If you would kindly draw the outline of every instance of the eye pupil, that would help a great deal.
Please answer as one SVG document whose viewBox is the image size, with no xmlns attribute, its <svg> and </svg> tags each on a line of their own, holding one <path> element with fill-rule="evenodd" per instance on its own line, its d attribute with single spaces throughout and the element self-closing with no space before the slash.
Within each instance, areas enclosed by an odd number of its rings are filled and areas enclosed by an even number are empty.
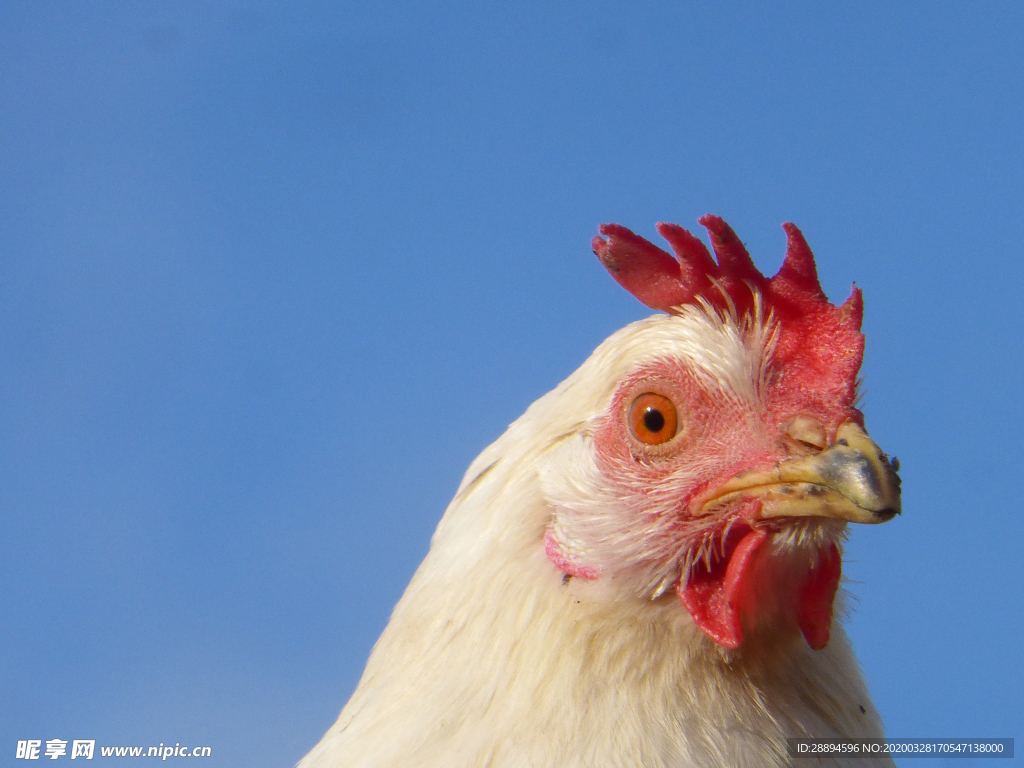
<svg viewBox="0 0 1024 768">
<path fill-rule="evenodd" d="M 665 417 L 659 410 L 653 407 L 648 407 L 645 411 L 643 417 L 644 426 L 650 431 L 654 433 L 660 432 L 665 427 Z"/>
<path fill-rule="evenodd" d="M 630 406 L 628 413 L 628 425 L 634 438 L 647 445 L 660 445 L 673 439 L 679 431 L 679 415 L 673 402 L 666 396 L 656 392 L 646 392 L 636 397 Z"/>
</svg>

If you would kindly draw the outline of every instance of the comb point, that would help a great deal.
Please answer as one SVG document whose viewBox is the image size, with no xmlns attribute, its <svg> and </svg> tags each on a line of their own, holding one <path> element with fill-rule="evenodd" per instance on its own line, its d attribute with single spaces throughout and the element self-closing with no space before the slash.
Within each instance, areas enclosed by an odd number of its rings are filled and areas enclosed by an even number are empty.
<svg viewBox="0 0 1024 768">
<path fill-rule="evenodd" d="M 802 233 L 793 223 L 787 222 L 782 225 L 787 235 L 787 251 L 781 268 L 772 281 L 787 282 L 799 291 L 819 301 L 825 298 L 819 280 L 813 254 Z"/>
<path fill-rule="evenodd" d="M 595 237 L 592 241 L 593 252 L 617 282 L 638 299 L 651 308 L 668 311 L 692 298 L 692 293 L 683 282 L 681 264 L 668 253 L 621 225 L 604 224 L 599 227 L 599 232 L 608 238 Z"/>
<path fill-rule="evenodd" d="M 681 226 L 672 223 L 660 222 L 656 224 L 657 231 L 671 246 L 681 264 L 689 264 L 696 274 L 717 276 L 718 267 L 703 241 Z"/>
<path fill-rule="evenodd" d="M 707 229 L 718 261 L 722 277 L 733 277 L 751 282 L 760 287 L 766 279 L 755 266 L 747 250 L 733 230 L 721 217 L 711 214 L 706 214 L 698 219 L 699 223 Z"/>
<path fill-rule="evenodd" d="M 863 317 L 863 294 L 860 288 L 854 285 L 850 295 L 844 303 L 837 308 L 839 316 L 857 331 L 861 328 Z"/>
</svg>

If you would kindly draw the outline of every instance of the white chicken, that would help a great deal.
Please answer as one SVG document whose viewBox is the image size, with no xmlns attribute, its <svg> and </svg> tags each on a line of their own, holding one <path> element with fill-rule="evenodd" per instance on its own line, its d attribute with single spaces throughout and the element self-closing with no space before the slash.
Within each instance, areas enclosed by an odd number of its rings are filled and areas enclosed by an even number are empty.
<svg viewBox="0 0 1024 768">
<path fill-rule="evenodd" d="M 674 224 L 657 226 L 676 252 L 675 258 L 621 226 L 603 225 L 594 251 L 616 280 L 647 305 L 665 312 L 629 325 L 606 340 L 575 373 L 534 404 L 473 462 L 432 538 L 431 547 L 371 654 L 361 681 L 333 727 L 301 762 L 300 768 L 544 768 L 774 766 L 795 764 L 787 750 L 787 737 L 882 737 L 882 726 L 842 628 L 833 619 L 847 522 L 882 523 L 900 512 L 899 480 L 893 465 L 868 437 L 855 404 L 863 346 L 860 291 L 840 306 L 830 304 L 820 288 L 812 255 L 797 227 L 787 223 L 788 249 L 783 267 L 770 281 L 758 272 L 734 232 L 718 217 L 704 216 L 718 263 L 697 237 Z M 888 758 L 859 759 L 852 766 L 893 765 Z M 843 765 L 839 759 L 795 763 Z"/>
</svg>

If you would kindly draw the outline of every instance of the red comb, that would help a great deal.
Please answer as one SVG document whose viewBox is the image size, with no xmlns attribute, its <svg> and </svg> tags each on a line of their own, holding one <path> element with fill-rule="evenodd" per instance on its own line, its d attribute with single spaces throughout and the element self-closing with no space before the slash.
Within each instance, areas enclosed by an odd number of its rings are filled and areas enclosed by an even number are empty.
<svg viewBox="0 0 1024 768">
<path fill-rule="evenodd" d="M 774 357 L 793 385 L 812 386 L 822 396 L 852 404 L 863 353 L 863 336 L 859 333 L 863 308 L 861 291 L 855 286 L 849 298 L 840 307 L 829 302 L 820 285 L 813 255 L 800 230 L 792 223 L 782 224 L 789 242 L 783 265 L 774 277 L 768 279 L 757 269 L 735 232 L 719 217 L 707 214 L 698 220 L 708 230 L 717 263 L 699 238 L 675 224 L 657 223 L 657 231 L 669 242 L 675 252 L 673 256 L 624 227 L 612 224 L 598 227 L 604 237 L 593 238 L 593 251 L 615 280 L 648 307 L 672 313 L 701 299 L 722 310 L 734 309 L 740 317 L 752 311 L 755 291 L 761 295 L 766 315 L 769 311 L 780 326 Z"/>
</svg>

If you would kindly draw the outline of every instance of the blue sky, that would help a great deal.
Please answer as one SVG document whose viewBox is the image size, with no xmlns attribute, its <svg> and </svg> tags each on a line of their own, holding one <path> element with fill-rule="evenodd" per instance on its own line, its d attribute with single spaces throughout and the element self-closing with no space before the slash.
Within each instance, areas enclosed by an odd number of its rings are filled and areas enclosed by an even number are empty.
<svg viewBox="0 0 1024 768">
<path fill-rule="evenodd" d="M 866 296 L 866 422 L 874 438 L 903 462 L 904 516 L 886 525 L 854 530 L 844 570 L 856 599 L 848 626 L 890 736 L 1022 736 L 1024 566 L 1019 545 L 1024 379 L 1020 317 L 1024 229 L 1024 6 L 1011 3 L 257 3 L 203 2 L 0 5 L 0 633 L 0 765 L 23 738 L 95 738 L 99 744 L 200 744 L 212 746 L 211 766 L 291 766 L 335 719 L 468 463 L 534 400 L 575 369 L 607 334 L 649 313 L 605 275 L 588 247 L 599 223 L 616 221 L 652 238 L 659 219 L 691 226 L 707 211 L 727 218 L 767 274 L 782 262 L 784 220 L 798 223 L 816 253 L 825 291 L 842 300 L 855 280 Z"/>
</svg>

